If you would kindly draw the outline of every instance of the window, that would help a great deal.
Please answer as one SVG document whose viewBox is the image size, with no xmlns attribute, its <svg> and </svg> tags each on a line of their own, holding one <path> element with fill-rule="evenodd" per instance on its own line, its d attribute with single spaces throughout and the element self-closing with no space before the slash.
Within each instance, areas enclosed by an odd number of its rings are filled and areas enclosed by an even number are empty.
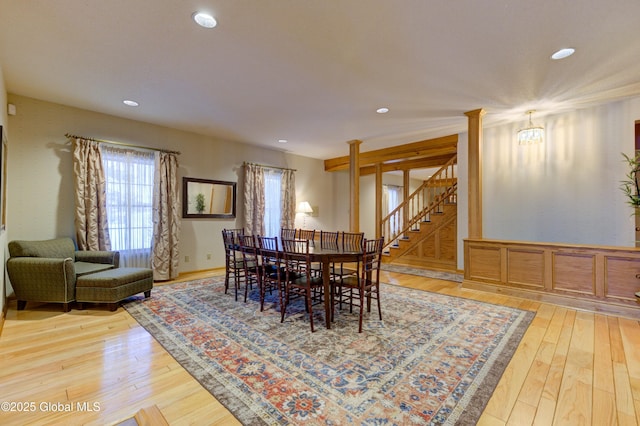
<svg viewBox="0 0 640 426">
<path fill-rule="evenodd" d="M 273 237 L 274 236 L 279 236 L 280 232 L 281 214 L 281 197 L 282 189 L 281 191 L 282 174 L 280 170 L 275 170 L 265 169 L 264 173 L 265 189 L 265 215 L 264 219 L 265 227 L 265 236 Z"/>
<path fill-rule="evenodd" d="M 388 215 L 398 207 L 402 201 L 403 195 L 403 188 L 404 187 L 384 184 L 383 187 L 383 211 L 385 215 Z M 402 214 L 398 214 L 390 218 L 390 230 L 393 235 L 397 235 L 402 229 Z"/>
<path fill-rule="evenodd" d="M 131 267 L 150 267 L 150 259 L 153 228 L 153 190 L 155 162 L 155 153 L 132 150 L 126 150 L 109 147 L 102 147 L 102 155 L 106 184 L 107 218 L 111 243 L 111 249 L 120 251 L 120 266 Z"/>
</svg>

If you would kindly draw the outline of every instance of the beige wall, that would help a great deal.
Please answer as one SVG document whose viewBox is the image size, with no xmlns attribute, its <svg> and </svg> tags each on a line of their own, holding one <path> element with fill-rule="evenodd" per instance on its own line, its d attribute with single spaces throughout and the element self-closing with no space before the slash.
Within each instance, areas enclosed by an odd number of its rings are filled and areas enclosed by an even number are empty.
<svg viewBox="0 0 640 426">
<path fill-rule="evenodd" d="M 324 172 L 322 161 L 239 143 L 220 141 L 210 137 L 51 103 L 10 94 L 8 101 L 16 105 L 18 115 L 9 117 L 11 132 L 9 160 L 8 239 L 46 239 L 61 236 L 74 236 L 72 146 L 64 135 L 66 132 L 83 136 L 180 151 L 179 162 L 179 179 L 190 177 L 238 182 L 238 202 L 236 219 L 183 219 L 181 223 L 180 271 L 185 272 L 225 266 L 221 238 L 221 229 L 242 227 L 242 181 L 241 174 L 243 161 L 296 169 L 297 200 L 305 199 L 318 208 L 319 215 L 306 223 L 318 228 L 330 229 L 334 227 L 333 202 L 334 185 L 332 175 Z M 302 217 L 298 216 L 297 225 L 302 223 Z M 185 262 L 185 256 L 189 256 L 189 262 Z"/>
<path fill-rule="evenodd" d="M 7 96 L 2 68 L 0 65 L 0 124 L 3 128 L 3 132 L 8 136 L 7 116 Z M 3 266 L 3 272 L 0 276 L 0 313 L 4 311 L 6 295 L 5 276 L 5 269 Z M 3 250 L 0 250 L 0 260 L 4 266 L 6 256 L 7 238 L 7 232 L 0 230 L 0 246 Z"/>
</svg>

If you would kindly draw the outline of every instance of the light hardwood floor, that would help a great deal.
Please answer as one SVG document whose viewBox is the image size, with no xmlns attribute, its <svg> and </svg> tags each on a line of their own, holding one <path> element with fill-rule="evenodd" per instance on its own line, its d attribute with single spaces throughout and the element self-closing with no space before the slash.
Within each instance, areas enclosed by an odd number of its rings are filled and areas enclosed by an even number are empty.
<svg viewBox="0 0 640 426">
<path fill-rule="evenodd" d="M 0 400 L 23 412 L 8 412 L 5 403 L 0 413 L 0 425 L 50 424 L 115 424 L 131 417 L 143 407 L 156 405 L 171 425 L 238 425 L 234 417 L 194 379 L 133 319 L 121 307 L 114 313 L 103 307 L 61 313 L 60 306 L 28 304 L 27 310 L 16 312 L 15 301 L 11 301 L 0 339 Z M 457 283 L 402 274 L 383 272 L 382 281 L 415 288 L 535 311 L 536 315 L 480 419 L 479 425 L 635 425 L 640 423 L 640 325 L 638 321 L 574 310 L 517 298 L 461 288 Z M 216 275 L 220 270 L 182 276 L 181 280 Z"/>
</svg>

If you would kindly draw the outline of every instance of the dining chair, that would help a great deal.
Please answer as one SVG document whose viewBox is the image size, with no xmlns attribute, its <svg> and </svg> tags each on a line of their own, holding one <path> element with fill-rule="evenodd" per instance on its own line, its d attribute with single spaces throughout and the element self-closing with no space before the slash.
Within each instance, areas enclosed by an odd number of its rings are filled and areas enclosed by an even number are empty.
<svg viewBox="0 0 640 426">
<path fill-rule="evenodd" d="M 316 231 L 312 230 L 298 229 L 295 238 L 297 239 L 310 241 L 310 244 L 314 244 L 315 235 Z"/>
<path fill-rule="evenodd" d="M 292 298 L 304 297 L 305 303 L 305 309 L 309 316 L 311 332 L 314 332 L 313 313 L 312 305 L 323 301 L 322 297 L 323 293 L 323 284 L 322 277 L 314 276 L 311 267 L 311 258 L 309 250 L 309 240 L 304 239 L 282 240 L 285 268 L 286 272 L 285 279 L 285 293 L 284 302 L 281 306 L 281 322 L 284 322 L 286 308 L 289 304 Z"/>
<path fill-rule="evenodd" d="M 286 239 L 288 240 L 295 239 L 296 237 L 296 229 L 284 228 L 282 228 L 280 232 L 281 241 Z"/>
<path fill-rule="evenodd" d="M 327 231 L 320 230 L 320 247 L 324 249 L 339 250 L 339 232 L 335 232 Z M 312 264 L 312 269 L 316 275 L 321 276 L 322 274 L 322 265 L 317 263 Z M 332 263 L 331 268 L 331 272 L 333 276 L 334 263 Z"/>
<path fill-rule="evenodd" d="M 258 248 L 260 257 L 262 277 L 260 283 L 260 310 L 264 311 L 264 302 L 267 290 L 271 294 L 274 289 L 278 292 L 279 305 L 282 307 L 284 303 L 285 290 L 283 286 L 286 272 L 282 265 L 282 258 L 278 249 L 278 237 L 271 237 L 257 236 Z"/>
<path fill-rule="evenodd" d="M 337 250 L 339 245 L 339 232 L 333 232 L 320 230 L 320 244 L 321 248 L 325 248 Z"/>
<path fill-rule="evenodd" d="M 225 294 L 227 293 L 230 285 L 230 281 L 233 280 L 237 301 L 237 290 L 242 282 L 245 280 L 245 271 L 241 253 L 239 249 L 239 243 L 240 235 L 244 235 L 244 229 L 223 229 L 222 234 L 225 253 Z"/>
<path fill-rule="evenodd" d="M 246 304 L 249 289 L 252 289 L 254 284 L 259 288 L 262 274 L 259 259 L 258 248 L 254 235 L 241 235 L 239 238 L 240 251 L 242 255 L 244 271 L 244 301 Z M 238 297 L 238 287 L 236 287 L 235 301 L 237 301 Z"/>
<path fill-rule="evenodd" d="M 343 251 L 357 251 L 362 250 L 362 246 L 364 237 L 364 232 L 353 233 L 349 232 L 341 232 L 340 246 Z M 347 264 L 341 263 L 333 265 L 332 274 L 337 281 L 345 277 L 358 274 L 359 270 L 359 264 L 351 262 Z"/>
<path fill-rule="evenodd" d="M 380 287 L 379 283 L 381 258 L 384 238 L 370 240 L 364 239 L 362 244 L 363 252 L 362 265 L 358 274 L 345 277 L 340 281 L 335 282 L 336 289 L 335 296 L 339 305 L 339 309 L 342 309 L 342 303 L 349 303 L 349 311 L 353 312 L 354 299 L 359 301 L 359 333 L 362 333 L 363 318 L 365 299 L 367 312 L 371 312 L 371 299 L 376 299 L 378 308 L 379 319 L 382 321 L 382 317 L 380 297 Z"/>
</svg>

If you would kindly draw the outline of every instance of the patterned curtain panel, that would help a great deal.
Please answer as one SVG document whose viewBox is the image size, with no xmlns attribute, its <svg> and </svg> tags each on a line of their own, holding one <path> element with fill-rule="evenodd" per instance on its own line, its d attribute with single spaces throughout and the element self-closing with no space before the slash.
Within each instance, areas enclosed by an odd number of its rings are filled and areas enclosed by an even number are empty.
<svg viewBox="0 0 640 426">
<path fill-rule="evenodd" d="M 244 196 L 244 223 L 245 233 L 256 235 L 264 235 L 265 229 L 264 221 L 265 205 L 265 195 L 264 172 L 263 168 L 257 165 L 244 163 L 244 188 L 243 192 Z"/>
<path fill-rule="evenodd" d="M 178 274 L 179 255 L 178 249 L 180 225 L 178 189 L 177 178 L 178 162 L 175 154 L 161 152 L 156 154 L 156 160 L 157 164 L 154 182 L 153 217 L 152 268 L 154 272 L 154 280 L 167 280 L 176 278 Z"/>
<path fill-rule="evenodd" d="M 296 202 L 295 185 L 295 174 L 294 170 L 287 169 L 282 171 L 281 184 L 281 220 L 280 222 L 281 228 L 287 228 L 291 229 L 295 227 Z"/>
<path fill-rule="evenodd" d="M 99 145 L 97 142 L 76 138 L 73 155 L 73 162 L 75 183 L 75 223 L 77 244 L 79 250 L 111 250 L 111 244 L 108 230 L 106 202 L 106 189 L 105 178 Z"/>
</svg>

